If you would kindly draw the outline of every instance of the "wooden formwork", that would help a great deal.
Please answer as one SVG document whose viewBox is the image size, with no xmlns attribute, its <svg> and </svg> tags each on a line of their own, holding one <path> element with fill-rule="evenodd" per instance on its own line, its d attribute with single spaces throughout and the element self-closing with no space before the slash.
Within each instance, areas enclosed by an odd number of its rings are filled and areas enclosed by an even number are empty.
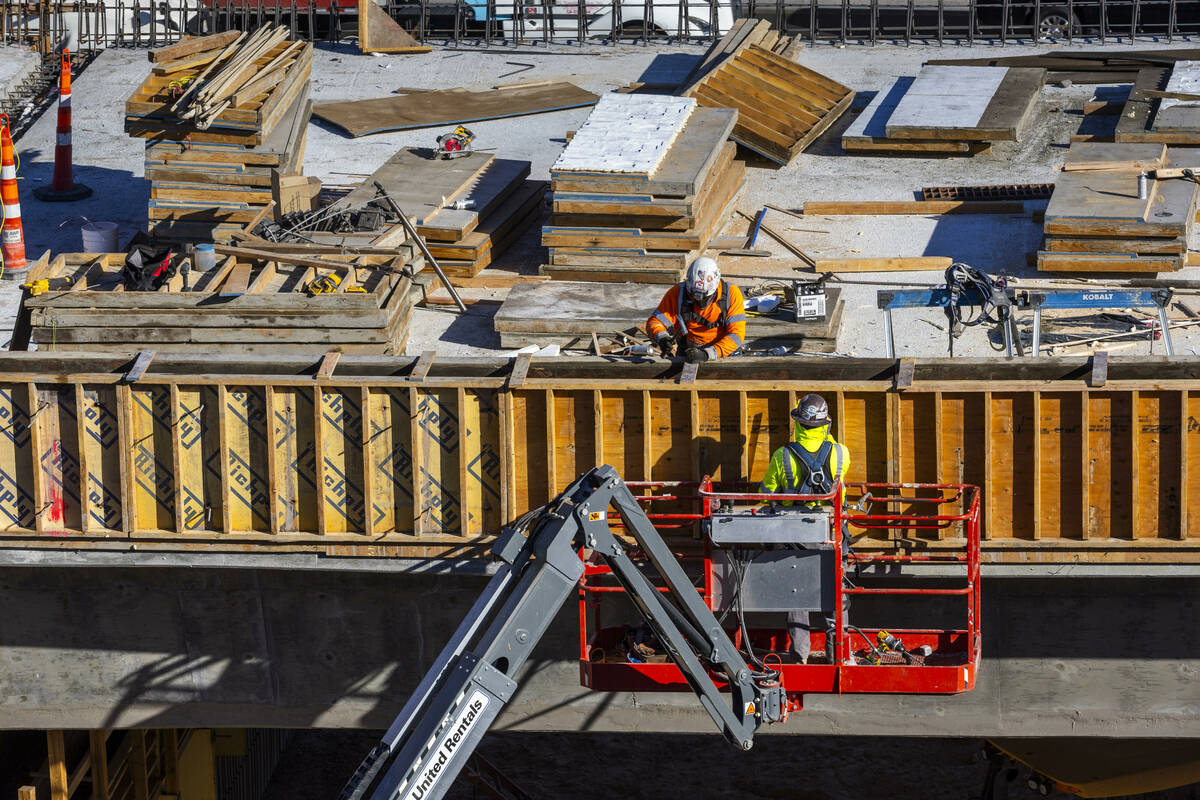
<svg viewBox="0 0 1200 800">
<path fill-rule="evenodd" d="M 837 438 L 851 449 L 850 481 L 971 483 L 983 486 L 985 557 L 992 561 L 1200 561 L 1200 473 L 1200 359 L 1115 358 L 1093 373 L 1091 359 L 939 360 L 904 365 L 886 359 L 807 362 L 796 359 L 739 359 L 702 366 L 698 381 L 681 384 L 678 365 L 621 363 L 582 358 L 514 362 L 498 359 L 438 361 L 344 356 L 327 377 L 306 357 L 210 360 L 187 356 L 162 357 L 134 384 L 121 380 L 129 360 L 122 356 L 13 354 L 0 355 L 0 540 L 6 546 L 318 551 L 361 556 L 454 556 L 480 553 L 505 521 L 546 500 L 586 468 L 609 462 L 628 480 L 759 479 L 773 450 L 790 436 L 789 410 L 805 392 L 820 391 L 830 403 Z M 954 540 L 923 531 L 905 541 L 861 541 L 858 546 L 937 548 Z M 686 548 L 697 541 L 684 532 L 675 543 Z"/>
</svg>

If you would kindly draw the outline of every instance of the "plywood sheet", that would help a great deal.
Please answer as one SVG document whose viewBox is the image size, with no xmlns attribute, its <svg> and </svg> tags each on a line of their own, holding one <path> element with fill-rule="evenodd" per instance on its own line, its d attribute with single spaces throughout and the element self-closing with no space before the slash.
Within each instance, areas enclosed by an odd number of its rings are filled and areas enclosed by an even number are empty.
<svg viewBox="0 0 1200 800">
<path fill-rule="evenodd" d="M 357 137 L 392 131 L 444 126 L 583 107 L 595 104 L 598 96 L 565 81 L 541 85 L 480 91 L 452 90 L 424 92 L 365 100 L 317 104 L 312 113 L 352 137 Z"/>
</svg>

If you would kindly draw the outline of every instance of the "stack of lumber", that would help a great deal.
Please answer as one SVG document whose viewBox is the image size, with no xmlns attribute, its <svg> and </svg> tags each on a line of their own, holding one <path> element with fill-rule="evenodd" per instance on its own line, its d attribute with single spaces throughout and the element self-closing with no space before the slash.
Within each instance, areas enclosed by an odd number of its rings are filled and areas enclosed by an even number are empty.
<svg viewBox="0 0 1200 800">
<path fill-rule="evenodd" d="M 642 328 L 662 297 L 666 287 L 654 284 L 614 283 L 601 284 L 555 280 L 547 282 L 515 284 L 493 319 L 503 348 L 558 344 L 566 348 L 593 349 L 593 333 L 602 338 L 607 334 L 636 334 L 636 329 Z M 838 287 L 827 291 L 827 317 L 824 321 L 796 323 L 785 316 L 748 316 L 745 345 L 751 349 L 770 349 L 781 345 L 816 352 L 835 352 L 844 306 Z"/>
<path fill-rule="evenodd" d="M 272 200 L 272 184 L 280 176 L 300 172 L 311 105 L 308 96 L 313 53 L 311 43 L 286 41 L 286 29 L 267 26 L 250 35 L 233 31 L 185 41 L 149 52 L 153 73 L 126 102 L 125 130 L 132 136 L 146 139 L 146 176 L 152 183 L 148 215 L 154 236 L 186 241 L 222 240 L 259 216 Z"/>
<path fill-rule="evenodd" d="M 1186 149 L 1168 148 L 1161 144 L 1092 143 L 1072 143 L 1062 172 L 1058 178 L 1044 217 L 1045 248 L 1038 253 L 1038 268 L 1045 271 L 1096 272 L 1160 272 L 1181 269 L 1186 258 L 1187 244 L 1196 212 L 1198 183 L 1186 177 L 1167 177 L 1169 170 L 1195 166 L 1196 158 Z M 1138 178 L 1143 171 L 1150 174 L 1145 200 L 1138 197 Z"/>
<path fill-rule="evenodd" d="M 1071 50 L 1016 56 L 929 60 L 926 64 L 937 65 L 1009 67 L 1046 69 L 1049 80 L 1060 81 L 1069 80 L 1077 84 L 1113 84 L 1134 82 L 1140 69 L 1169 67 L 1181 60 L 1200 60 L 1200 50 L 1194 49 L 1119 50 L 1105 51 L 1077 51 Z"/>
<path fill-rule="evenodd" d="M 680 90 L 682 96 L 695 98 L 704 107 L 737 109 L 739 116 L 731 138 L 747 148 L 777 163 L 786 165 L 825 131 L 846 111 L 853 99 L 852 90 L 756 42 L 770 42 L 769 22 L 742 20 L 708 52 Z"/>
<path fill-rule="evenodd" d="M 541 217 L 546 181 L 529 181 L 530 161 L 497 158 L 492 153 L 474 152 L 456 159 L 440 159 L 428 148 L 402 148 L 359 185 L 329 207 L 326 212 L 364 208 L 378 197 L 380 186 L 411 221 L 447 275 L 470 278 L 488 266 Z M 408 240 L 401 222 L 376 233 L 305 233 L 305 237 L 326 245 L 383 248 Z"/>
<path fill-rule="evenodd" d="M 852 122 L 843 135 L 842 146 L 846 151 L 865 152 L 971 155 L 987 151 L 993 142 L 1019 140 L 1045 79 L 1045 70 L 1023 68 L 938 66 L 925 66 L 916 77 L 894 78 L 878 92 L 860 116 Z"/>
<path fill-rule="evenodd" d="M 1123 107 L 1115 128 L 1114 140 L 1121 143 L 1160 143 L 1178 145 L 1200 145 L 1200 61 L 1178 61 L 1171 67 L 1146 68 L 1139 71 Z"/>
<path fill-rule="evenodd" d="M 181 272 L 155 292 L 125 291 L 122 279 L 123 254 L 61 254 L 35 276 L 49 280 L 49 290 L 24 301 L 38 349 L 111 350 L 178 352 L 285 354 L 339 352 L 382 355 L 403 354 L 413 309 L 425 291 L 411 273 L 422 265 L 421 255 L 409 248 L 399 256 L 281 256 L 274 261 L 229 255 L 210 272 L 191 272 L 186 282 Z M 336 273 L 342 280 L 336 291 L 308 296 L 304 287 L 316 277 Z"/>
<path fill-rule="evenodd" d="M 745 166 L 734 158 L 736 147 L 727 140 L 739 114 L 734 110 L 697 108 L 693 99 L 637 95 L 606 95 L 551 169 L 552 217 L 542 231 L 542 241 L 550 253 L 541 273 L 559 279 L 669 283 L 677 281 L 689 262 L 713 243 L 744 182 Z"/>
</svg>

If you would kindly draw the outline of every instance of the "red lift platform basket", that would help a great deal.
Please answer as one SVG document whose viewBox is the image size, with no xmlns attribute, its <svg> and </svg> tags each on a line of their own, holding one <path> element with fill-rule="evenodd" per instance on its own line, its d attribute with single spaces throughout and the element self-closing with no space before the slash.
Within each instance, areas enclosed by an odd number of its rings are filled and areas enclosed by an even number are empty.
<svg viewBox="0 0 1200 800">
<path fill-rule="evenodd" d="M 747 628 L 753 648 L 770 668 L 778 670 L 791 712 L 801 709 L 803 694 L 815 693 L 955 694 L 973 689 L 981 655 L 980 592 L 980 491 L 976 486 L 932 484 L 838 483 L 828 495 L 763 495 L 744 484 L 715 484 L 708 479 L 697 482 L 627 482 L 659 531 L 696 530 L 716 509 L 775 501 L 817 503 L 829 508 L 833 570 L 833 619 L 837 631 L 834 663 L 800 663 L 791 656 L 787 628 Z M 667 658 L 639 659 L 627 648 L 628 625 L 600 627 L 600 611 L 607 598 L 617 599 L 625 590 L 612 579 L 609 567 L 588 560 L 580 587 L 580 683 L 597 691 L 686 691 L 690 689 L 678 667 Z M 965 626 L 956 629 L 886 628 L 887 633 L 902 640 L 906 653 L 879 647 L 879 628 L 855 627 L 844 618 L 844 599 L 875 595 L 901 597 L 909 610 L 922 599 L 944 603 L 959 597 L 965 609 Z M 857 553 L 848 545 L 857 533 L 878 537 L 892 530 L 907 541 L 932 533 L 955 533 L 935 550 Z M 703 556 L 679 556 L 695 572 L 702 557 L 702 580 L 698 573 L 696 589 L 715 612 L 713 547 L 706 536 Z M 902 573 L 885 587 L 858 585 L 857 575 L 865 568 L 882 568 Z M 911 575 L 925 565 L 942 564 L 936 582 Z M 815 630 L 811 635 L 811 652 L 823 653 L 826 634 Z M 738 647 L 743 647 L 742 627 L 735 621 L 727 631 Z M 850 511 L 845 507 L 845 496 L 858 498 Z M 961 542 L 961 547 L 947 549 L 949 542 Z"/>
</svg>

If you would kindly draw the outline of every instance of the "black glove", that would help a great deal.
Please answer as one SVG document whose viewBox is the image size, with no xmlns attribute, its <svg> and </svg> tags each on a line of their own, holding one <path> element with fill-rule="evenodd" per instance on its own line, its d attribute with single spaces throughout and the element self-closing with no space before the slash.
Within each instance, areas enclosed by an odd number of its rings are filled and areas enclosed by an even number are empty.
<svg viewBox="0 0 1200 800">
<path fill-rule="evenodd" d="M 702 363 L 709 360 L 709 355 L 707 351 L 701 348 L 689 347 L 685 352 L 685 360 L 689 363 Z"/>
<path fill-rule="evenodd" d="M 670 358 L 674 353 L 674 340 L 669 336 L 664 335 L 655 340 L 655 344 L 659 349 L 661 355 L 665 358 Z"/>
</svg>

